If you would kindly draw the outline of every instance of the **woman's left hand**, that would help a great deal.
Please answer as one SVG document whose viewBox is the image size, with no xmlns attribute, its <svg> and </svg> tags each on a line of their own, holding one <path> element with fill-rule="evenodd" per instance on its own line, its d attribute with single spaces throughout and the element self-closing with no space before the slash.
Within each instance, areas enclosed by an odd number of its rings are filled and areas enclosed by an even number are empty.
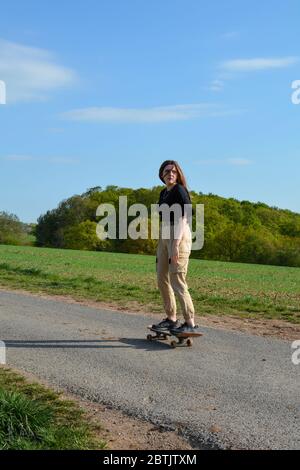
<svg viewBox="0 0 300 470">
<path fill-rule="evenodd" d="M 171 262 L 175 264 L 178 262 L 179 254 L 179 246 L 177 245 L 173 245 L 172 250 Z"/>
</svg>

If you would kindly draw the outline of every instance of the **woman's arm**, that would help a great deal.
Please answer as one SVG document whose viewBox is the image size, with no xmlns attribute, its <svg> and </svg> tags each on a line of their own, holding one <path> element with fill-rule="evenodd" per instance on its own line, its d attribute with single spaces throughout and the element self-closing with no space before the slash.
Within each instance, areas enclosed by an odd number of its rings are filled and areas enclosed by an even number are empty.
<svg viewBox="0 0 300 470">
<path fill-rule="evenodd" d="M 186 226 L 187 222 L 186 216 L 183 216 L 178 219 L 178 224 L 174 225 L 174 238 L 173 245 L 178 247 L 182 238 L 183 233 Z"/>
<path fill-rule="evenodd" d="M 177 263 L 179 255 L 179 247 L 187 221 L 186 216 L 185 216 L 178 218 L 178 224 L 174 225 L 174 239 L 172 245 L 172 251 L 171 262 Z"/>
</svg>

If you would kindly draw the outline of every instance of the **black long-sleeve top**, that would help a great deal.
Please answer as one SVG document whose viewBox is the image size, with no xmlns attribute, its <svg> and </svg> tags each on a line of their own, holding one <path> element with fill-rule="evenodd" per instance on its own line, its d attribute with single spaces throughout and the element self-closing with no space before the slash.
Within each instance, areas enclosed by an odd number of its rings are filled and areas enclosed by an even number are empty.
<svg viewBox="0 0 300 470">
<path fill-rule="evenodd" d="M 189 194 L 185 187 L 179 183 L 177 183 L 168 191 L 166 187 L 161 191 L 158 203 L 159 206 L 164 203 L 168 205 L 169 207 L 176 203 L 180 205 L 182 209 L 182 217 L 184 214 L 184 205 L 189 203 L 190 214 L 192 214 L 192 210 L 191 201 Z M 174 214 L 172 210 L 170 213 L 170 224 L 174 226 Z M 160 222 L 162 219 L 162 214 L 160 210 L 159 211 Z"/>
</svg>

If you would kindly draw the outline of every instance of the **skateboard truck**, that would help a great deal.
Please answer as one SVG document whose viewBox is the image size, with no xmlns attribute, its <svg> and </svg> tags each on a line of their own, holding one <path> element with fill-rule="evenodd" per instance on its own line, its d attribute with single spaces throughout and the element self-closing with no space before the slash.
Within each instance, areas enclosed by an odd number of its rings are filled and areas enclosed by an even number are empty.
<svg viewBox="0 0 300 470">
<path fill-rule="evenodd" d="M 193 341 L 192 337 L 198 337 L 204 335 L 201 333 L 196 333 L 190 332 L 176 334 L 172 333 L 169 331 L 160 331 L 156 329 L 151 326 L 147 326 L 149 330 L 155 333 L 155 336 L 154 336 L 150 334 L 147 335 L 147 339 L 148 341 L 159 340 L 167 340 L 169 336 L 173 336 L 177 338 L 177 340 L 172 340 L 170 344 L 172 348 L 180 347 L 185 346 L 190 347 L 193 345 Z"/>
<path fill-rule="evenodd" d="M 153 326 L 149 326 L 148 329 L 149 329 L 155 333 L 155 336 L 154 336 L 150 334 L 147 335 L 147 339 L 148 341 L 157 340 L 167 340 L 168 336 L 171 336 L 171 333 L 168 331 L 162 332 L 164 331 L 159 331 L 153 328 L 151 327 Z"/>
</svg>

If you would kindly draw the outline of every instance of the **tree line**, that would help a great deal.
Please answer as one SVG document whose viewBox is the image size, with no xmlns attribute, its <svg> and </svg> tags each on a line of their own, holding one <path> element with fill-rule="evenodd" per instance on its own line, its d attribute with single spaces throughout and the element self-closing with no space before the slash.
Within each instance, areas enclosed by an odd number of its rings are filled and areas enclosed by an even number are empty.
<svg viewBox="0 0 300 470">
<path fill-rule="evenodd" d="M 247 201 L 239 201 L 233 198 L 224 198 L 211 193 L 207 194 L 200 192 L 190 191 L 190 196 L 194 208 L 196 204 L 204 204 L 204 247 L 200 250 L 191 251 L 191 258 L 290 266 L 300 267 L 300 215 L 291 211 L 269 206 L 261 202 L 254 203 Z M 100 240 L 96 234 L 96 227 L 100 218 L 96 216 L 96 208 L 103 203 L 109 203 L 114 204 L 118 220 L 119 196 L 127 196 L 128 207 L 135 203 L 144 204 L 148 209 L 150 227 L 151 204 L 157 204 L 162 186 L 155 186 L 150 189 L 143 188 L 135 189 L 126 188 L 110 185 L 103 189 L 99 187 L 91 188 L 81 195 L 75 195 L 60 202 L 57 208 L 48 211 L 39 217 L 36 225 L 30 229 L 35 236 L 35 245 L 42 247 L 134 253 L 155 254 L 158 241 L 150 238 L 134 240 L 130 239 Z M 6 239 L 1 238 L 2 227 L 0 218 L 0 243 L 12 243 L 16 236 L 16 232 Z M 195 230 L 195 210 L 193 220 L 193 230 Z M 128 217 L 128 225 L 134 217 Z M 11 225 L 16 224 L 17 220 L 13 219 Z"/>
<path fill-rule="evenodd" d="M 4 211 L 0 211 L 0 244 L 21 245 L 32 245 L 35 239 L 33 233 L 36 224 L 30 224 L 22 223 L 16 215 Z"/>
</svg>

